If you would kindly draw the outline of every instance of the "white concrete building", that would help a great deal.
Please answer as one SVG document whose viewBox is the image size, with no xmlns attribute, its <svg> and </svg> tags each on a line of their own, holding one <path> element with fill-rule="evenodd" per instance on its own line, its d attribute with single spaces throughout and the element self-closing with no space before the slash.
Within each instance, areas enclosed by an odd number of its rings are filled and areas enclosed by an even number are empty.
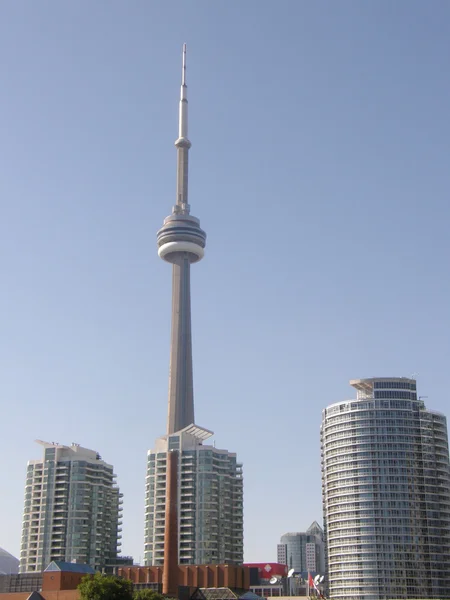
<svg viewBox="0 0 450 600">
<path fill-rule="evenodd" d="M 323 411 L 321 431 L 323 498 L 324 519 L 330 596 L 334 599 L 357 600 L 379 600 L 387 598 L 450 598 L 450 468 L 446 418 L 440 414 L 426 409 L 423 401 L 417 398 L 416 380 L 404 378 L 370 378 L 350 381 L 358 393 L 355 399 L 330 405 Z"/>
<path fill-rule="evenodd" d="M 69 446 L 38 441 L 44 448 L 43 460 L 33 460 L 28 463 L 25 496 L 20 559 L 20 573 L 42 571 L 53 560 L 87 563 L 96 569 L 101 569 L 109 564 L 114 564 L 120 544 L 121 495 L 116 484 L 112 466 L 104 462 L 96 451 L 83 448 L 76 443 Z"/>
<path fill-rule="evenodd" d="M 158 439 L 154 449 L 148 452 L 146 485 L 145 544 L 145 565 L 163 565 L 164 545 L 166 470 L 166 459 L 168 450 L 179 450 L 179 463 L 178 490 L 179 564 L 241 564 L 243 560 L 243 490 L 242 465 L 237 463 L 235 454 L 203 444 L 213 433 L 192 424 L 175 433 Z"/>
</svg>

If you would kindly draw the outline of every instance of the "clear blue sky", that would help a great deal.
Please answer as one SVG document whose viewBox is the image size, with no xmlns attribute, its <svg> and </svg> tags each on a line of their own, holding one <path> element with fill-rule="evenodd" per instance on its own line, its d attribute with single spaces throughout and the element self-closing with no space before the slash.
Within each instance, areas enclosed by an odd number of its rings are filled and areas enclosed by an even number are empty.
<svg viewBox="0 0 450 600">
<path fill-rule="evenodd" d="M 124 497 L 123 552 L 138 558 L 143 555 L 144 481 L 147 450 L 165 430 L 169 355 L 171 271 L 157 256 L 155 234 L 175 200 L 175 147 L 182 42 L 187 42 L 191 140 L 190 202 L 208 236 L 207 257 L 192 270 L 196 421 L 215 432 L 216 445 L 237 452 L 245 468 L 245 558 L 249 561 L 275 560 L 279 535 L 322 521 L 319 428 L 324 406 L 353 396 L 348 379 L 367 376 L 416 376 L 429 408 L 450 413 L 446 380 L 450 347 L 449 207 L 450 101 L 450 4 L 444 0 L 362 1 L 150 1 L 84 0 L 75 2 L 6 0 L 0 4 L 0 343 L 1 455 L 0 546 L 19 554 L 26 462 L 42 455 L 35 438 L 95 448 L 114 465 Z"/>
</svg>

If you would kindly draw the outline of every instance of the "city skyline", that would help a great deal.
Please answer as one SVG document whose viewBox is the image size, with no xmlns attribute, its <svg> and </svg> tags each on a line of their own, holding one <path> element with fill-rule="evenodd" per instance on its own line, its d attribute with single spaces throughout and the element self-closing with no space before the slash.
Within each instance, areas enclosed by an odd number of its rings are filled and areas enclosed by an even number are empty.
<svg viewBox="0 0 450 600">
<path fill-rule="evenodd" d="M 266 2 L 219 5 L 199 1 L 195 10 L 175 1 L 176 8 L 139 2 L 125 9 L 118 3 L 72 3 L 25 7 L 11 1 L 0 6 L 1 63 L 6 82 L 0 102 L 2 218 L 0 222 L 0 266 L 2 273 L 0 357 L 2 401 L 6 415 L 0 426 L 0 450 L 13 474 L 0 501 L 1 547 L 19 556 L 25 464 L 34 452 L 34 439 L 74 440 L 89 448 L 98 448 L 115 467 L 124 496 L 123 553 L 143 558 L 143 495 L 147 448 L 165 432 L 170 318 L 167 306 L 168 267 L 155 254 L 154 232 L 174 195 L 173 131 L 179 85 L 179 48 L 186 40 L 190 50 L 190 123 L 196 135 L 190 189 L 208 237 L 208 254 L 191 276 L 196 295 L 192 310 L 197 422 L 213 428 L 218 440 L 238 452 L 246 470 L 245 560 L 271 559 L 282 531 L 305 530 L 314 519 L 321 522 L 319 429 L 322 409 L 331 398 L 346 398 L 348 378 L 390 374 L 416 377 L 427 404 L 446 414 L 446 361 L 450 348 L 447 218 L 449 131 L 447 109 L 450 93 L 445 74 L 449 43 L 450 7 L 439 2 L 431 12 L 422 2 L 388 4 Z M 268 497 L 266 478 L 290 480 L 290 494 Z M 255 533 L 263 520 L 266 530 L 263 543 Z M 264 448 L 277 435 L 269 453 Z"/>
</svg>

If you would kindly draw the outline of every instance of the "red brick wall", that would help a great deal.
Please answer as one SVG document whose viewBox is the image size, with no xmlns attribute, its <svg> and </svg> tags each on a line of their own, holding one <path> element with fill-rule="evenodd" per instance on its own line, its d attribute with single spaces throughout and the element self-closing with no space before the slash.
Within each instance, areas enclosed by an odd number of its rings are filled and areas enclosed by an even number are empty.
<svg viewBox="0 0 450 600">
<path fill-rule="evenodd" d="M 233 587 L 248 590 L 250 581 L 248 567 L 229 565 L 179 565 L 179 585 L 194 587 Z M 133 566 L 127 567 L 125 566 L 118 569 L 118 574 L 123 577 L 129 579 L 135 583 L 161 583 L 162 579 L 163 567 L 139 567 Z"/>
<path fill-rule="evenodd" d="M 86 574 L 81 573 L 50 571 L 43 573 L 43 578 L 42 587 L 43 591 L 52 591 L 75 590 L 85 575 Z"/>
</svg>

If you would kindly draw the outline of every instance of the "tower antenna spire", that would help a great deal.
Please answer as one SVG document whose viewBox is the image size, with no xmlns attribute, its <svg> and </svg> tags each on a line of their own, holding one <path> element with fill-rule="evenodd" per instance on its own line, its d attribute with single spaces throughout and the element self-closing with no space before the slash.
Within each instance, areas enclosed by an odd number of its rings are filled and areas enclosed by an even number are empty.
<svg viewBox="0 0 450 600">
<path fill-rule="evenodd" d="M 177 204 L 187 204 L 187 155 L 188 151 L 191 146 L 188 136 L 188 104 L 187 95 L 186 72 L 186 44 L 183 44 L 182 59 L 182 75 L 180 92 L 179 111 L 179 134 L 174 146 L 183 151 L 178 153 L 178 165 L 177 198 Z"/>
<path fill-rule="evenodd" d="M 186 43 L 184 43 L 183 46 L 182 65 L 182 86 L 185 86 L 186 84 Z"/>
</svg>

